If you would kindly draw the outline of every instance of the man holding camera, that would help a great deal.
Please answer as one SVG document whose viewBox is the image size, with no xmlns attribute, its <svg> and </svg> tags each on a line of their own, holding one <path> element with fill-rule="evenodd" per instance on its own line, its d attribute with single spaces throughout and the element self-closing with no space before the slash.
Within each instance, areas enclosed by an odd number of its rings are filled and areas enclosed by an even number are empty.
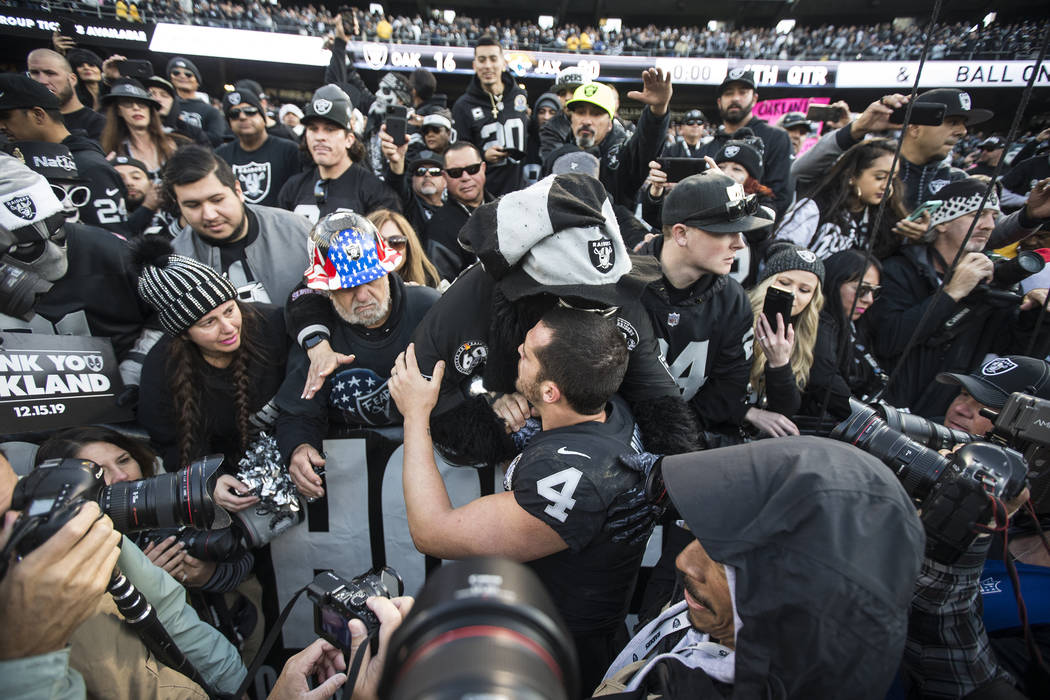
<svg viewBox="0 0 1050 700">
<path fill-rule="evenodd" d="M 159 662 L 123 620 L 105 592 L 115 566 L 119 568 L 155 608 L 159 619 L 179 647 L 186 652 L 204 679 L 220 692 L 233 693 L 245 677 L 245 669 L 235 648 L 214 628 L 202 622 L 185 600 L 185 591 L 167 573 L 152 564 L 130 540 L 122 536 L 94 502 L 85 502 L 67 524 L 20 560 L 5 560 L 6 572 L 0 580 L 0 611 L 4 622 L 0 629 L 0 696 L 7 698 L 157 697 L 206 698 L 204 690 L 188 678 Z M 0 509 L 4 514 L 0 545 L 6 558 L 19 511 L 10 510 L 18 478 L 5 457 L 0 452 Z"/>
<path fill-rule="evenodd" d="M 887 368 L 896 366 L 902 352 L 908 349 L 885 394 L 886 402 L 930 418 L 941 418 L 953 397 L 950 389 L 933 381 L 938 371 L 967 371 L 989 352 L 1017 352 L 1031 335 L 1045 299 L 1046 290 L 1032 290 L 1017 304 L 999 300 L 1005 290 L 994 290 L 993 263 L 983 252 L 1021 237 L 1024 232 L 1016 226 L 1020 212 L 996 224 L 995 215 L 1000 213 L 998 199 L 993 189 L 980 209 L 988 186 L 979 180 L 968 178 L 943 186 L 937 196 L 944 202 L 931 216 L 930 231 L 936 236 L 930 244 L 907 246 L 884 262 L 882 298 L 864 318 L 872 330 L 874 351 Z M 1037 187 L 1026 206 L 1029 216 L 1038 219 L 1050 215 L 1050 180 Z M 941 281 L 950 271 L 942 289 Z M 973 235 L 966 238 L 972 224 Z M 958 255 L 958 264 L 951 268 Z"/>
<path fill-rule="evenodd" d="M 624 620 L 644 549 L 644 542 L 618 544 L 604 528 L 608 506 L 618 495 L 638 484 L 639 474 L 619 461 L 619 456 L 637 452 L 641 446 L 634 419 L 625 401 L 613 395 L 627 370 L 627 343 L 614 321 L 599 313 L 559 307 L 547 312 L 527 334 L 519 350 L 517 389 L 537 415 L 542 426 L 507 468 L 503 493 L 483 497 L 459 508 L 453 508 L 435 462 L 429 424 L 445 370 L 444 360 L 437 363 L 431 380 L 421 374 L 413 345 L 396 361 L 390 381 L 390 391 L 404 417 L 405 447 L 403 480 L 410 533 L 418 550 L 447 560 L 494 554 L 529 563 L 551 593 L 575 640 L 585 684 L 594 687 L 609 662 L 626 639 Z"/>
</svg>

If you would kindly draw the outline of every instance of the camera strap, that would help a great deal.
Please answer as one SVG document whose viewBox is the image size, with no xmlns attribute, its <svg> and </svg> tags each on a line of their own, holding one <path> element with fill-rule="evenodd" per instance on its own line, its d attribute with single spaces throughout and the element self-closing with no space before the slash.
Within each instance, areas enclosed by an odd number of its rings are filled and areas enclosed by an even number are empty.
<svg viewBox="0 0 1050 700">
<path fill-rule="evenodd" d="M 273 627 L 267 635 L 255 657 L 247 669 L 247 675 L 234 696 L 236 698 L 242 698 L 247 691 L 274 644 L 295 604 L 301 595 L 307 590 L 308 586 L 304 586 L 295 593 L 282 610 Z M 378 627 L 376 627 L 361 644 L 347 670 L 347 679 L 345 687 L 353 689 L 366 651 L 370 646 L 374 637 L 378 634 Z"/>
</svg>

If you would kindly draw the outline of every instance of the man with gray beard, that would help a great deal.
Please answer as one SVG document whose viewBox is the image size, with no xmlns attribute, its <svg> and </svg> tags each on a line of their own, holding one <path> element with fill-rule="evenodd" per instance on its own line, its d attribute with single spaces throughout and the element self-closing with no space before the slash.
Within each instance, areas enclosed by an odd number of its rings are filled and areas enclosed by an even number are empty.
<svg viewBox="0 0 1050 700">
<path fill-rule="evenodd" d="M 306 283 L 293 291 L 289 304 L 310 294 L 327 297 L 335 316 L 324 305 L 318 310 L 323 313 L 298 332 L 297 343 L 289 355 L 286 378 L 275 400 L 280 410 L 276 433 L 279 449 L 299 490 L 308 497 L 321 497 L 324 493 L 317 470 L 326 463 L 320 451 L 331 418 L 351 427 L 398 425 L 403 421 L 387 390 L 387 381 L 397 356 L 406 349 L 416 326 L 440 295 L 429 287 L 405 285 L 398 274 L 389 274 L 400 264 L 402 253 L 385 244 L 370 221 L 349 210 L 339 210 L 322 218 L 310 232 Z M 311 358 L 319 352 L 329 360 L 317 364 L 336 368 L 326 376 L 310 375 Z"/>
</svg>

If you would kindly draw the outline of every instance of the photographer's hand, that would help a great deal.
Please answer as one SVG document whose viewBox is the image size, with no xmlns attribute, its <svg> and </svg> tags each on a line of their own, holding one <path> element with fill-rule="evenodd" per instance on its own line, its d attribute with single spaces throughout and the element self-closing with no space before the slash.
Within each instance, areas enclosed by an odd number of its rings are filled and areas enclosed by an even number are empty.
<svg viewBox="0 0 1050 700">
<path fill-rule="evenodd" d="M 1020 308 L 1021 310 L 1038 309 L 1043 308 L 1046 302 L 1047 295 L 1050 290 L 1044 289 L 1032 289 L 1024 295 Z"/>
<path fill-rule="evenodd" d="M 224 474 L 218 478 L 213 495 L 213 499 L 216 504 L 231 512 L 238 512 L 259 503 L 259 498 L 251 493 L 249 487 L 232 476 Z M 242 493 L 246 495 L 238 495 Z"/>
<path fill-rule="evenodd" d="M 0 610 L 4 620 L 0 628 L 0 660 L 30 657 L 64 648 L 79 625 L 96 613 L 100 598 L 105 591 L 120 553 L 119 544 L 121 536 L 113 527 L 112 520 L 102 515 L 97 503 L 89 502 L 83 505 L 77 515 L 51 537 L 19 562 L 12 562 L 5 577 L 0 583 Z M 0 545 L 9 538 L 16 514 L 12 511 L 6 514 Z"/>
<path fill-rule="evenodd" d="M 346 681 L 345 664 L 341 650 L 324 640 L 318 639 L 286 662 L 273 688 L 268 696 L 268 700 L 322 700 L 332 697 L 335 693 Z M 317 688 L 310 690 L 307 680 L 311 675 L 321 681 Z"/>
<path fill-rule="evenodd" d="M 289 461 L 289 472 L 292 480 L 300 491 L 309 498 L 320 498 L 324 496 L 324 491 L 321 478 L 316 472 L 315 467 L 321 467 L 325 465 L 325 460 L 315 448 L 307 443 L 303 443 L 296 448 Z"/>
<path fill-rule="evenodd" d="M 380 597 L 371 597 L 366 600 L 366 605 L 374 612 L 380 623 L 378 649 L 375 657 L 371 659 L 371 650 L 365 651 L 361 667 L 358 673 L 353 691 L 353 700 L 374 700 L 377 696 L 378 685 L 382 672 L 391 636 L 408 614 L 414 602 L 412 597 L 404 596 L 391 599 Z M 352 640 L 348 657 L 353 659 L 361 645 L 368 642 L 367 631 L 363 622 L 354 618 L 349 624 Z"/>
<path fill-rule="evenodd" d="M 950 280 L 944 287 L 944 292 L 958 302 L 972 292 L 977 285 L 983 281 L 991 281 L 994 271 L 994 264 L 986 255 L 976 252 L 968 252 L 959 262 Z"/>
<path fill-rule="evenodd" d="M 191 588 L 198 588 L 204 586 L 214 574 L 217 567 L 216 562 L 203 561 L 186 553 L 180 564 L 172 576 L 185 586 Z"/>
<path fill-rule="evenodd" d="M 164 540 L 152 542 L 142 551 L 151 562 L 171 575 L 177 578 L 176 574 L 183 559 L 186 555 L 184 545 L 174 536 L 170 536 Z"/>
</svg>

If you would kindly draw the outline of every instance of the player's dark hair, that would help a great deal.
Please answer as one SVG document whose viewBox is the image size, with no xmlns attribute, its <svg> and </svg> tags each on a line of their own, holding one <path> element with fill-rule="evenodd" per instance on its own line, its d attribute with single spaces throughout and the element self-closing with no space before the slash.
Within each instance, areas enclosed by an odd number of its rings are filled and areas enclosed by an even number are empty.
<svg viewBox="0 0 1050 700">
<path fill-rule="evenodd" d="M 163 182 L 164 192 L 169 202 L 173 204 L 177 202 L 174 191 L 175 186 L 195 183 L 214 173 L 221 184 L 235 191 L 238 181 L 229 164 L 210 149 L 196 144 L 190 144 L 179 148 L 175 152 L 167 161 L 163 168 Z"/>
<path fill-rule="evenodd" d="M 487 34 L 480 36 L 474 46 L 476 56 L 476 49 L 485 46 L 491 46 L 502 47 L 498 41 L 494 36 Z"/>
<path fill-rule="evenodd" d="M 432 98 L 436 90 L 436 79 L 430 71 L 424 68 L 418 68 L 412 73 L 409 81 L 412 89 L 420 100 L 426 101 Z"/>
<path fill-rule="evenodd" d="M 459 140 L 449 146 L 445 153 L 445 159 L 447 160 L 449 154 L 463 150 L 470 150 L 474 152 L 481 161 L 484 161 L 484 157 L 481 149 L 471 142 L 464 140 Z"/>
<path fill-rule="evenodd" d="M 609 399 L 619 387 L 626 372 L 629 354 L 626 341 L 614 320 L 593 312 L 557 307 L 542 315 L 541 323 L 552 331 L 552 336 L 548 344 L 536 350 L 536 356 L 540 366 L 539 379 L 555 382 L 572 409 L 581 414 L 590 415 L 601 412 Z"/>
</svg>

